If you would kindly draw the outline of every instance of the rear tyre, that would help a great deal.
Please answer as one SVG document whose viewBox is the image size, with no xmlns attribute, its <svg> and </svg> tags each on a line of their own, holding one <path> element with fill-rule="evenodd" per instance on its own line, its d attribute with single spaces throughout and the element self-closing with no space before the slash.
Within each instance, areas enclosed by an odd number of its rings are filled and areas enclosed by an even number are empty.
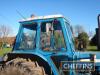
<svg viewBox="0 0 100 75">
<path fill-rule="evenodd" d="M 43 67 L 38 65 L 38 63 L 30 60 L 30 59 L 17 58 L 15 59 L 14 59 L 10 61 L 7 62 L 5 66 L 5 67 L 0 69 L 0 75 L 46 75 L 45 71 Z"/>
</svg>

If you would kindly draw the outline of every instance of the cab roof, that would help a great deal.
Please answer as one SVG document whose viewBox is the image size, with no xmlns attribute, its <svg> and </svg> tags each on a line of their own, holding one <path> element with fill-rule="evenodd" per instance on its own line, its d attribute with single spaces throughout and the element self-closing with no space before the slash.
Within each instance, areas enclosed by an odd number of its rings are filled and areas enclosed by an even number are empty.
<svg viewBox="0 0 100 75">
<path fill-rule="evenodd" d="M 36 16 L 25 19 L 20 20 L 20 22 L 28 21 L 35 20 L 43 19 L 56 18 L 60 18 L 60 17 L 64 18 L 63 15 L 59 14 L 55 14 L 57 15 L 53 15 L 41 16 Z"/>
</svg>

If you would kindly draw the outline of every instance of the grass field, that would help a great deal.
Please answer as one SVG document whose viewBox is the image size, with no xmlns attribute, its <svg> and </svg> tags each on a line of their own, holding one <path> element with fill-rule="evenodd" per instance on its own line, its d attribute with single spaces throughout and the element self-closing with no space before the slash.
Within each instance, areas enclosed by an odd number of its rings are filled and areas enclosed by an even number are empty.
<svg viewBox="0 0 100 75">
<path fill-rule="evenodd" d="M 96 51 L 100 51 L 100 50 L 97 50 L 97 47 L 95 46 L 88 46 L 87 49 L 87 51 Z"/>
<path fill-rule="evenodd" d="M 12 48 L 5 48 L 2 50 L 0 50 L 0 56 L 2 56 L 6 53 L 11 52 Z"/>
</svg>

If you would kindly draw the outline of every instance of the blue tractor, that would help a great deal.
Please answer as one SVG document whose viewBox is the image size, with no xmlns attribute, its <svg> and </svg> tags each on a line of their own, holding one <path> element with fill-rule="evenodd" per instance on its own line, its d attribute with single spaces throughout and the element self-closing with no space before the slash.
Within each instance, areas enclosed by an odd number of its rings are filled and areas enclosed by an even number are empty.
<svg viewBox="0 0 100 75">
<path fill-rule="evenodd" d="M 22 20 L 18 23 L 20 23 L 20 27 L 17 35 L 16 38 L 13 49 L 14 50 L 10 53 L 6 54 L 3 58 L 2 64 L 3 63 L 7 63 L 7 62 L 12 60 L 16 58 L 20 58 L 31 59 L 32 61 L 36 61 L 40 66 L 43 66 L 45 71 L 47 75 L 87 75 L 94 75 L 94 72 L 96 75 L 100 74 L 100 58 L 99 56 L 100 52 L 81 52 L 75 51 L 74 45 L 74 41 L 72 31 L 72 29 L 68 20 L 66 19 L 61 15 L 50 15 L 48 16 L 44 16 L 34 17 L 36 16 L 23 20 Z M 91 64 L 89 63 L 93 64 L 88 67 L 91 67 L 92 67 L 90 70 L 89 68 L 85 68 L 85 70 L 82 70 L 82 66 L 84 67 L 84 65 L 82 65 L 80 69 L 79 68 L 73 69 L 71 65 L 71 64 L 75 64 L 76 62 L 79 64 L 81 63 L 84 64 L 84 62 L 86 62 L 85 64 L 88 66 L 88 65 L 86 64 Z M 91 69 L 93 68 L 93 72 Z M 79 67 L 81 65 L 77 66 Z M 69 67 L 68 65 L 69 63 Z M 75 65 L 74 66 L 75 68 Z M 72 68 L 69 68 L 70 67 Z"/>
</svg>

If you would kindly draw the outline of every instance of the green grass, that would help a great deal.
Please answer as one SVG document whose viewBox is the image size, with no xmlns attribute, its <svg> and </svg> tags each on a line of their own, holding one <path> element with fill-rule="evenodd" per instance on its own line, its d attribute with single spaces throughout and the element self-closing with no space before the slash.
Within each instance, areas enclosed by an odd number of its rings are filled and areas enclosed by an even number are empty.
<svg viewBox="0 0 100 75">
<path fill-rule="evenodd" d="M 95 46 L 88 46 L 87 49 L 87 51 L 96 51 L 100 51 L 100 50 L 97 50 L 97 47 Z"/>
<path fill-rule="evenodd" d="M 0 56 L 2 56 L 6 53 L 11 52 L 12 48 L 5 48 L 2 50 L 0 50 Z"/>
</svg>

